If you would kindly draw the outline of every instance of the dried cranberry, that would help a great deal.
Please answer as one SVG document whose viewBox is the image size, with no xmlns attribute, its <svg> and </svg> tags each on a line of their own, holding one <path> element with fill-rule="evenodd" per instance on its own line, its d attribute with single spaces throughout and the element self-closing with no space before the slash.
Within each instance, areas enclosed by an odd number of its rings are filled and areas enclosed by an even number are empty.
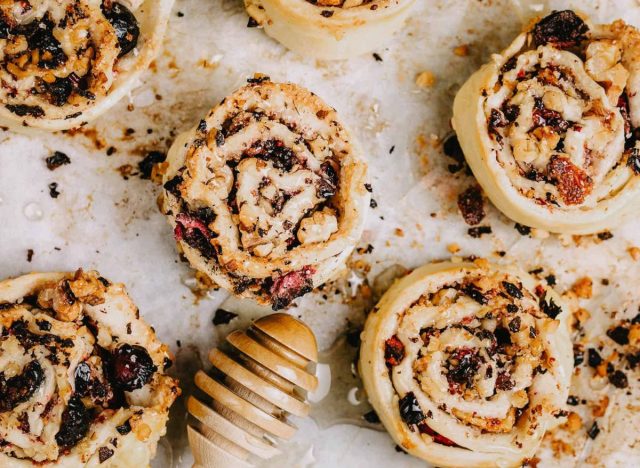
<svg viewBox="0 0 640 468">
<path fill-rule="evenodd" d="M 52 171 L 64 165 L 70 164 L 71 162 L 70 158 L 64 153 L 59 151 L 55 151 L 52 155 L 46 158 L 45 161 L 47 168 Z"/>
<path fill-rule="evenodd" d="M 539 46 L 550 43 L 556 47 L 561 48 L 568 48 L 573 46 L 585 39 L 585 35 L 589 30 L 588 26 L 572 10 L 566 10 L 562 11 L 556 11 L 544 18 L 536 24 L 533 30 L 533 37 L 535 44 Z"/>
<path fill-rule="evenodd" d="M 237 314 L 227 311 L 223 309 L 217 309 L 215 313 L 214 317 L 212 321 L 214 325 L 228 324 L 232 320 L 238 316 Z"/>
<path fill-rule="evenodd" d="M 314 267 L 306 266 L 300 270 L 290 272 L 273 280 L 273 283 L 270 288 L 270 292 L 272 301 L 272 309 L 277 310 L 281 309 L 289 305 L 294 299 L 313 290 L 313 276 L 316 271 Z"/>
<path fill-rule="evenodd" d="M 403 343 L 400 341 L 396 335 L 395 335 L 385 341 L 385 350 L 384 354 L 385 360 L 386 365 L 390 368 L 398 365 L 404 359 L 405 355 L 405 351 Z"/>
<path fill-rule="evenodd" d="M 457 446 L 457 444 L 451 440 L 443 436 L 432 429 L 425 423 L 419 423 L 418 428 L 419 432 L 431 436 L 436 443 L 447 446 Z"/>
<path fill-rule="evenodd" d="M 475 285 L 471 283 L 468 284 L 463 287 L 463 292 L 467 295 L 472 299 L 482 305 L 488 304 L 489 298 L 485 295 L 483 291 Z"/>
<path fill-rule="evenodd" d="M 135 345 L 124 344 L 117 348 L 113 354 L 113 375 L 116 382 L 121 388 L 127 391 L 132 391 L 141 388 L 150 381 L 157 369 L 147 351 L 143 347 Z"/>
</svg>

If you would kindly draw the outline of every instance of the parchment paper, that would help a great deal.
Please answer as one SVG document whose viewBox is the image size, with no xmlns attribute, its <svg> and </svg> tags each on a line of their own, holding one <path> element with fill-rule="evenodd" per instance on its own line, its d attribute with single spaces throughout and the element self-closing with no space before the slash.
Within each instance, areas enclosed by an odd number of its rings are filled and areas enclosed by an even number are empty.
<svg viewBox="0 0 640 468">
<path fill-rule="evenodd" d="M 341 334 L 362 324 L 365 310 L 383 290 L 389 273 L 453 255 L 447 247 L 457 243 L 460 256 L 483 256 L 498 262 L 514 262 L 528 270 L 543 268 L 543 275 L 555 274 L 561 293 L 583 275 L 593 278 L 594 298 L 578 303 L 592 314 L 585 327 L 586 338 L 597 344 L 612 321 L 636 315 L 640 298 L 640 262 L 634 262 L 626 249 L 640 243 L 640 219 L 613 231 L 613 239 L 563 237 L 538 233 L 532 237 L 519 235 L 511 222 L 487 204 L 488 215 L 481 225 L 491 226 L 493 232 L 474 240 L 456 208 L 456 196 L 474 182 L 464 170 L 452 175 L 446 167 L 454 162 L 442 153 L 442 140 L 449 135 L 452 100 L 461 83 L 494 52 L 507 45 L 529 18 L 548 9 L 575 6 L 591 14 L 597 22 L 620 18 L 639 26 L 640 8 L 636 1 L 537 2 L 498 0 L 421 0 L 407 25 L 388 46 L 377 49 L 381 62 L 369 54 L 346 62 L 317 62 L 288 52 L 258 29 L 250 29 L 240 0 L 177 0 L 164 50 L 131 96 L 98 121 L 74 134 L 24 136 L 0 131 L 0 278 L 38 270 L 96 269 L 111 280 L 124 282 L 142 313 L 178 357 L 174 372 L 182 379 L 185 396 L 189 394 L 194 371 L 205 365 L 205 354 L 231 330 L 266 312 L 250 304 L 233 301 L 224 307 L 244 313 L 228 325 L 213 327 L 212 316 L 228 296 L 221 290 L 199 299 L 191 290 L 195 281 L 189 267 L 178 260 L 170 228 L 155 205 L 160 188 L 136 175 L 138 161 L 150 150 L 165 151 L 175 135 L 196 123 L 212 105 L 245 82 L 255 72 L 263 72 L 275 80 L 292 81 L 311 89 L 336 108 L 367 150 L 376 209 L 371 210 L 361 247 L 373 246 L 373 252 L 355 256 L 348 277 L 298 301 L 290 311 L 312 325 L 322 349 L 328 349 Z M 638 372 L 629 374 L 629 391 L 593 383 L 588 367 L 576 379 L 572 393 L 594 402 L 607 393 L 611 401 L 605 415 L 598 418 L 601 434 L 593 441 L 585 434 L 594 419 L 589 403 L 575 408 L 583 417 L 583 427 L 573 435 L 562 431 L 549 437 L 539 455 L 541 466 L 637 466 L 640 459 L 640 417 L 637 404 Z M 355 467 L 424 466 L 422 462 L 395 450 L 392 440 L 382 431 L 310 419 L 296 421 L 300 429 L 277 463 L 281 466 Z M 184 433 L 186 418 L 182 397 L 175 405 L 168 435 L 162 443 L 154 466 L 189 467 L 192 461 Z M 353 414 L 365 414 L 367 405 L 351 405 L 339 391 L 315 404 L 321 409 L 348 408 L 335 421 L 353 419 Z M 51 173 L 43 162 L 55 149 L 67 153 L 73 162 Z M 421 89 L 414 81 L 424 70 L 435 74 L 435 86 Z M 564 440 L 576 453 L 553 456 L 552 439 Z M 48 184 L 58 182 L 59 198 L 51 198 Z M 26 259 L 29 248 L 34 251 L 31 263 Z"/>
</svg>

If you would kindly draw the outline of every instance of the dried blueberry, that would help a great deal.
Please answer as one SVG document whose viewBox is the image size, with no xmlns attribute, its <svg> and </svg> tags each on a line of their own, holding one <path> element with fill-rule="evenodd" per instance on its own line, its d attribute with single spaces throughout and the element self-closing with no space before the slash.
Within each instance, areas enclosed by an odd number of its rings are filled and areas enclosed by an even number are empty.
<svg viewBox="0 0 640 468">
<path fill-rule="evenodd" d="M 108 7 L 103 3 L 102 7 L 103 13 L 113 27 L 117 36 L 120 49 L 119 57 L 126 55 L 136 47 L 140 33 L 140 29 L 137 21 L 133 13 L 122 4 L 114 2 Z"/>
<path fill-rule="evenodd" d="M 56 441 L 60 448 L 64 450 L 74 447 L 78 442 L 84 438 L 89 429 L 91 418 L 89 413 L 79 396 L 73 395 L 70 399 L 63 413 L 59 431 L 55 436 Z"/>
<path fill-rule="evenodd" d="M 42 367 L 35 359 L 25 366 L 21 374 L 5 379 L 3 372 L 0 372 L 0 412 L 10 411 L 20 404 L 28 400 L 42 384 L 45 376 Z"/>
<path fill-rule="evenodd" d="M 413 392 L 408 392 L 399 402 L 399 406 L 400 414 L 402 419 L 406 424 L 411 425 L 417 424 L 424 420 L 425 416 L 421 409 L 417 400 Z"/>
<path fill-rule="evenodd" d="M 606 332 L 607 336 L 620 345 L 625 345 L 629 344 L 629 337 L 630 329 L 620 326 L 616 326 Z"/>
</svg>

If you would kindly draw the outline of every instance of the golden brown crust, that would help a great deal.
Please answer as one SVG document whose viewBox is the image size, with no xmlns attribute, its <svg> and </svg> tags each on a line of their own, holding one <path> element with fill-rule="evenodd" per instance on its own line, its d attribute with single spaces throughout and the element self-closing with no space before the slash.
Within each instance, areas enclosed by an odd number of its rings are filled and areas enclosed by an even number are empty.
<svg viewBox="0 0 640 468">
<path fill-rule="evenodd" d="M 369 198 L 366 188 L 366 166 L 358 146 L 333 109 L 312 93 L 293 84 L 278 84 L 256 77 L 253 83 L 235 92 L 212 110 L 192 131 L 176 140 L 169 154 L 162 211 L 169 216 L 178 243 L 193 266 L 209 275 L 215 283 L 244 297 L 251 297 L 279 308 L 338 274 L 361 234 Z"/>
<path fill-rule="evenodd" d="M 2 401 L 0 409 L 0 438 L 4 441 L 0 454 L 0 465 L 30 466 L 34 463 L 45 463 L 49 466 L 146 466 L 154 455 L 158 439 L 164 434 L 169 409 L 179 392 L 177 382 L 164 373 L 172 362 L 168 347 L 158 341 L 152 329 L 138 317 L 138 311 L 127 295 L 122 285 L 110 283 L 96 273 L 79 270 L 75 273 L 36 273 L 0 282 L 0 372 Z"/>
</svg>

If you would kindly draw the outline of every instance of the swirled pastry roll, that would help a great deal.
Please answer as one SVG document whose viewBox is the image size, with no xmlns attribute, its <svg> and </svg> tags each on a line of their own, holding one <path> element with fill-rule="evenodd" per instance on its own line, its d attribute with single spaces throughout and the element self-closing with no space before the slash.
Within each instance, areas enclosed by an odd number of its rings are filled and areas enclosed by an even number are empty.
<svg viewBox="0 0 640 468">
<path fill-rule="evenodd" d="M 0 110 L 0 124 L 16 129 L 30 127 L 54 131 L 77 127 L 99 116 L 129 92 L 152 60 L 161 44 L 173 0 L 32 0 L 28 1 L 7 1 L 0 3 Z"/>
<path fill-rule="evenodd" d="M 152 329 L 142 320 L 122 285 L 111 283 L 94 272 L 79 271 L 74 274 L 56 273 L 36 273 L 0 282 L 0 466 L 23 467 L 38 465 L 61 467 L 146 467 L 155 453 L 157 441 L 165 432 L 169 408 L 179 393 L 177 382 L 164 373 L 171 362 L 167 347 L 158 341 Z"/>
<path fill-rule="evenodd" d="M 416 0 L 245 0 L 245 5 L 252 22 L 263 27 L 266 33 L 290 49 L 304 56 L 309 56 L 321 59 L 345 59 L 371 51 L 387 42 L 394 32 L 402 27 Z"/>
<path fill-rule="evenodd" d="M 276 84 L 263 77 L 249 80 L 249 84 L 223 100 L 195 128 L 179 137 L 170 149 L 167 159 L 169 165 L 164 176 L 164 195 L 161 208 L 168 217 L 180 248 L 193 267 L 208 275 L 214 283 L 241 296 L 272 304 L 275 311 L 286 306 L 293 300 L 339 274 L 362 232 L 365 212 L 369 204 L 369 194 L 366 189 L 366 167 L 360 149 L 335 112 L 314 94 L 294 84 Z"/>
<path fill-rule="evenodd" d="M 526 274 L 513 270 L 487 265 L 443 263 L 424 266 L 394 284 L 369 316 L 364 329 L 360 359 L 360 370 L 369 399 L 389 433 L 404 450 L 437 466 L 458 467 L 515 467 L 534 455 L 547 429 L 556 424 L 566 402 L 572 370 L 572 347 L 567 326 L 568 312 L 555 292 Z"/>
<path fill-rule="evenodd" d="M 453 123 L 466 158 L 476 177 L 493 203 L 509 217 L 520 223 L 554 232 L 584 234 L 609 229 L 640 207 L 640 147 L 638 143 L 640 120 L 640 32 L 620 20 L 608 25 L 595 25 L 568 10 L 553 13 L 536 23 L 469 79 L 455 98 Z"/>
</svg>

